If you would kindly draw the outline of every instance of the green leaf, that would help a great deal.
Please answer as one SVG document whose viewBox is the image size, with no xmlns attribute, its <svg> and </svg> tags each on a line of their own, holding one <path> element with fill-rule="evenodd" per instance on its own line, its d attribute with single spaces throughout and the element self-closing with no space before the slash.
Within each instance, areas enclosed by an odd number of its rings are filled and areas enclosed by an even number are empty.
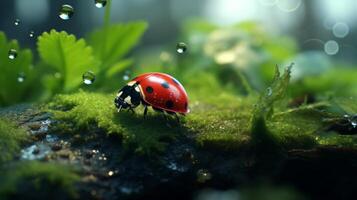
<svg viewBox="0 0 357 200">
<path fill-rule="evenodd" d="M 30 88 L 34 79 L 35 72 L 32 68 L 32 52 L 28 49 L 21 50 L 16 40 L 7 41 L 7 39 L 4 33 L 0 31 L 0 67 L 1 71 L 0 76 L 0 105 L 8 105 L 13 104 L 18 102 L 29 101 L 31 93 Z M 8 53 L 11 48 L 17 50 L 17 57 L 12 60 L 8 58 Z M 20 73 L 25 76 L 24 82 L 18 82 L 18 78 Z"/>
<path fill-rule="evenodd" d="M 111 25 L 95 31 L 91 33 L 88 37 L 88 43 L 93 47 L 95 55 L 98 58 L 102 61 L 102 69 L 106 69 L 114 65 L 117 61 L 121 59 L 136 45 L 146 29 L 147 29 L 147 23 L 143 22 L 135 22 L 131 23 Z"/>
<path fill-rule="evenodd" d="M 127 60 L 123 60 L 116 63 L 108 70 L 107 70 L 105 75 L 106 75 L 107 78 L 110 78 L 119 73 L 123 71 L 133 64 L 133 60 L 131 59 L 125 59 Z"/>
<path fill-rule="evenodd" d="M 82 76 L 86 71 L 90 71 L 97 72 L 98 63 L 94 57 L 92 53 L 92 48 L 86 45 L 84 39 L 77 40 L 74 35 L 70 35 L 63 31 L 62 32 L 58 32 L 52 29 L 50 33 L 44 32 L 38 39 L 38 49 L 41 59 L 47 64 L 52 67 L 60 73 L 61 73 L 63 88 L 64 91 L 70 91 L 74 89 L 80 85 L 82 80 Z"/>
<path fill-rule="evenodd" d="M 277 65 L 274 79 L 270 87 L 268 87 L 266 91 L 261 95 L 259 100 L 255 108 L 254 113 L 253 120 L 253 124 L 255 123 L 254 121 L 259 119 L 262 117 L 266 117 L 272 114 L 273 108 L 274 103 L 278 101 L 283 99 L 283 98 L 286 93 L 290 78 L 291 70 L 293 63 L 288 67 L 286 68 L 283 75 L 282 74 L 281 76 Z"/>
</svg>

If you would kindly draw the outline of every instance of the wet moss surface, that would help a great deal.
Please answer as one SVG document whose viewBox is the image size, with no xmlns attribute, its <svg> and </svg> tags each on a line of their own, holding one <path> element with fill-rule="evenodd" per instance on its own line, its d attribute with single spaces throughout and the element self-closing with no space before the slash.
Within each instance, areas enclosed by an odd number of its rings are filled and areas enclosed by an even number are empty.
<svg viewBox="0 0 357 200">
<path fill-rule="evenodd" d="M 208 187 L 218 189 L 230 189 L 240 186 L 247 188 L 242 194 L 248 199 L 255 195 L 248 190 L 250 186 L 261 183 L 260 178 L 267 177 L 274 182 L 268 185 L 292 185 L 309 198 L 320 194 L 316 191 L 309 188 L 302 182 L 310 178 L 301 180 L 293 174 L 303 173 L 303 169 L 310 167 L 308 163 L 313 163 L 312 169 L 328 170 L 336 167 L 338 175 L 329 180 L 326 184 L 349 177 L 342 169 L 353 170 L 353 156 L 357 151 L 353 145 L 354 137 L 330 133 L 324 134 L 328 124 L 321 119 L 328 116 L 322 109 L 326 109 L 326 104 L 313 104 L 281 111 L 275 105 L 275 112 L 269 117 L 253 122 L 258 97 L 237 97 L 224 94 L 212 100 L 192 102 L 192 112 L 178 123 L 171 117 L 167 122 L 161 114 L 150 111 L 148 118 L 144 120 L 140 108 L 135 113 L 127 112 L 117 113 L 112 102 L 114 95 L 109 95 L 84 91 L 70 95 L 59 95 L 48 105 L 39 107 L 25 106 L 17 111 L 16 107 L 1 111 L 7 119 L 2 121 L 2 126 L 11 133 L 18 133 L 21 138 L 13 153 L 15 159 L 2 166 L 6 174 L 0 177 L 5 183 L 1 191 L 1 196 L 10 200 L 42 188 L 37 198 L 55 197 L 61 199 L 86 198 L 110 199 L 114 198 L 133 199 L 155 199 L 159 198 L 190 199 L 195 192 Z M 335 157 L 350 164 L 343 166 L 333 161 Z M 313 180 L 321 178 L 322 171 L 311 176 Z M 59 188 L 55 191 L 42 189 L 48 186 Z M 352 190 L 341 183 L 345 190 L 350 194 Z M 334 197 L 339 194 L 332 191 L 328 193 Z M 278 189 L 277 195 L 285 195 Z M 316 188 L 325 188 L 324 183 Z M 16 128 L 12 123 L 18 124 L 20 128 Z M 26 190 L 19 189 L 26 185 Z M 29 138 L 26 143 L 23 138 Z"/>
</svg>

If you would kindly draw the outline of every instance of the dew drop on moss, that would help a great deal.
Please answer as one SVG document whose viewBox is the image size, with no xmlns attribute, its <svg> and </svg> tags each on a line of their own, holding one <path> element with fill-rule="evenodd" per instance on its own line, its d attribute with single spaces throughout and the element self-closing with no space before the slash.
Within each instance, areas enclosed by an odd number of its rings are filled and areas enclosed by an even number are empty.
<svg viewBox="0 0 357 200">
<path fill-rule="evenodd" d="M 18 74 L 17 80 L 19 83 L 23 83 L 25 81 L 26 77 L 24 73 L 22 72 Z"/>
<path fill-rule="evenodd" d="M 187 49 L 187 45 L 185 43 L 181 42 L 177 44 L 176 47 L 176 51 L 180 54 L 181 54 L 185 53 Z"/>
<path fill-rule="evenodd" d="M 15 19 L 14 24 L 16 26 L 20 25 L 20 20 L 19 19 Z"/>
<path fill-rule="evenodd" d="M 31 38 L 35 37 L 34 36 L 34 31 L 30 31 L 29 36 Z"/>
<path fill-rule="evenodd" d="M 83 79 L 83 83 L 87 85 L 90 85 L 94 83 L 95 79 L 96 78 L 94 73 L 92 71 L 88 71 L 84 73 L 82 77 Z"/>
<path fill-rule="evenodd" d="M 13 49 L 10 49 L 8 52 L 8 58 L 12 60 L 14 60 L 17 56 L 17 50 Z"/>
<path fill-rule="evenodd" d="M 199 169 L 197 172 L 197 181 L 201 183 L 203 183 L 211 179 L 212 177 L 211 173 L 208 170 L 204 169 Z"/>
<path fill-rule="evenodd" d="M 105 7 L 106 3 L 107 5 L 107 0 L 95 0 L 95 5 L 97 8 L 101 8 Z"/>
<path fill-rule="evenodd" d="M 68 20 L 73 16 L 74 12 L 74 10 L 72 6 L 67 4 L 63 4 L 65 5 L 62 5 L 59 13 L 59 17 L 64 20 Z"/>
</svg>

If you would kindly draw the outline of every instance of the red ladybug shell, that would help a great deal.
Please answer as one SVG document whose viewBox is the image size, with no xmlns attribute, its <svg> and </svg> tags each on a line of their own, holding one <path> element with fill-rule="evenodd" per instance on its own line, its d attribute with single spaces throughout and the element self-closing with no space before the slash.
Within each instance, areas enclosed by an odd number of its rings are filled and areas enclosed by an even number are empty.
<svg viewBox="0 0 357 200">
<path fill-rule="evenodd" d="M 168 111 L 180 113 L 184 114 L 189 112 L 188 105 L 188 99 L 187 94 L 183 86 L 173 77 L 167 74 L 155 72 L 150 73 L 146 73 L 139 76 L 133 79 L 139 86 L 141 95 L 143 100 L 148 104 L 154 107 L 162 109 Z"/>
</svg>

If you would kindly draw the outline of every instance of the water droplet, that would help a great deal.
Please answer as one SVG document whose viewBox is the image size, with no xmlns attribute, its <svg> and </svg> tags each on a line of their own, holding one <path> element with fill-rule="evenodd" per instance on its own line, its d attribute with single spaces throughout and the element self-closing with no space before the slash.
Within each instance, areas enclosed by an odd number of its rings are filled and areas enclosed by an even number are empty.
<svg viewBox="0 0 357 200">
<path fill-rule="evenodd" d="M 212 177 L 211 173 L 207 170 L 205 169 L 201 169 L 197 171 L 197 181 L 201 183 L 203 183 L 211 179 Z"/>
<path fill-rule="evenodd" d="M 327 41 L 324 45 L 324 50 L 326 53 L 326 54 L 330 55 L 334 55 L 338 53 L 339 49 L 339 46 L 337 42 L 333 40 L 331 40 Z"/>
<path fill-rule="evenodd" d="M 105 7 L 106 3 L 107 5 L 107 0 L 95 0 L 95 5 L 97 8 L 101 8 Z"/>
<path fill-rule="evenodd" d="M 339 38 L 343 38 L 347 36 L 349 32 L 349 26 L 345 23 L 340 22 L 338 23 L 337 23 L 333 26 L 332 31 L 335 37 Z"/>
<path fill-rule="evenodd" d="M 63 4 L 65 5 L 62 5 L 59 13 L 59 17 L 64 20 L 68 20 L 73 16 L 74 12 L 74 10 L 72 6 L 67 4 Z"/>
<path fill-rule="evenodd" d="M 25 74 L 22 72 L 18 74 L 17 81 L 20 83 L 24 82 L 26 78 Z"/>
<path fill-rule="evenodd" d="M 108 176 L 113 176 L 114 174 L 114 172 L 113 171 L 109 171 L 108 174 Z"/>
<path fill-rule="evenodd" d="M 17 50 L 13 49 L 10 49 L 8 53 L 8 58 L 13 60 L 14 59 L 17 57 Z"/>
<path fill-rule="evenodd" d="M 124 80 L 126 81 L 130 79 L 130 72 L 131 74 L 130 70 L 126 70 L 124 73 L 123 77 L 123 81 Z"/>
<path fill-rule="evenodd" d="M 177 44 L 176 48 L 177 52 L 181 54 L 185 53 L 187 49 L 187 45 L 185 43 L 181 42 Z"/>
<path fill-rule="evenodd" d="M 29 37 L 33 38 L 34 36 L 34 31 L 30 31 L 29 36 Z"/>
<path fill-rule="evenodd" d="M 270 88 L 269 86 L 266 90 L 266 94 L 267 96 L 271 96 L 273 91 L 272 90 L 271 86 Z"/>
<path fill-rule="evenodd" d="M 127 81 L 128 79 L 129 81 L 129 76 L 128 75 L 124 75 L 123 78 L 123 80 Z"/>
<path fill-rule="evenodd" d="M 16 26 L 20 25 L 20 20 L 19 19 L 15 19 L 14 24 Z"/>
<path fill-rule="evenodd" d="M 94 83 L 95 79 L 95 75 L 92 71 L 88 71 L 84 73 L 82 77 L 83 79 L 83 83 L 87 85 L 90 85 Z"/>
</svg>

